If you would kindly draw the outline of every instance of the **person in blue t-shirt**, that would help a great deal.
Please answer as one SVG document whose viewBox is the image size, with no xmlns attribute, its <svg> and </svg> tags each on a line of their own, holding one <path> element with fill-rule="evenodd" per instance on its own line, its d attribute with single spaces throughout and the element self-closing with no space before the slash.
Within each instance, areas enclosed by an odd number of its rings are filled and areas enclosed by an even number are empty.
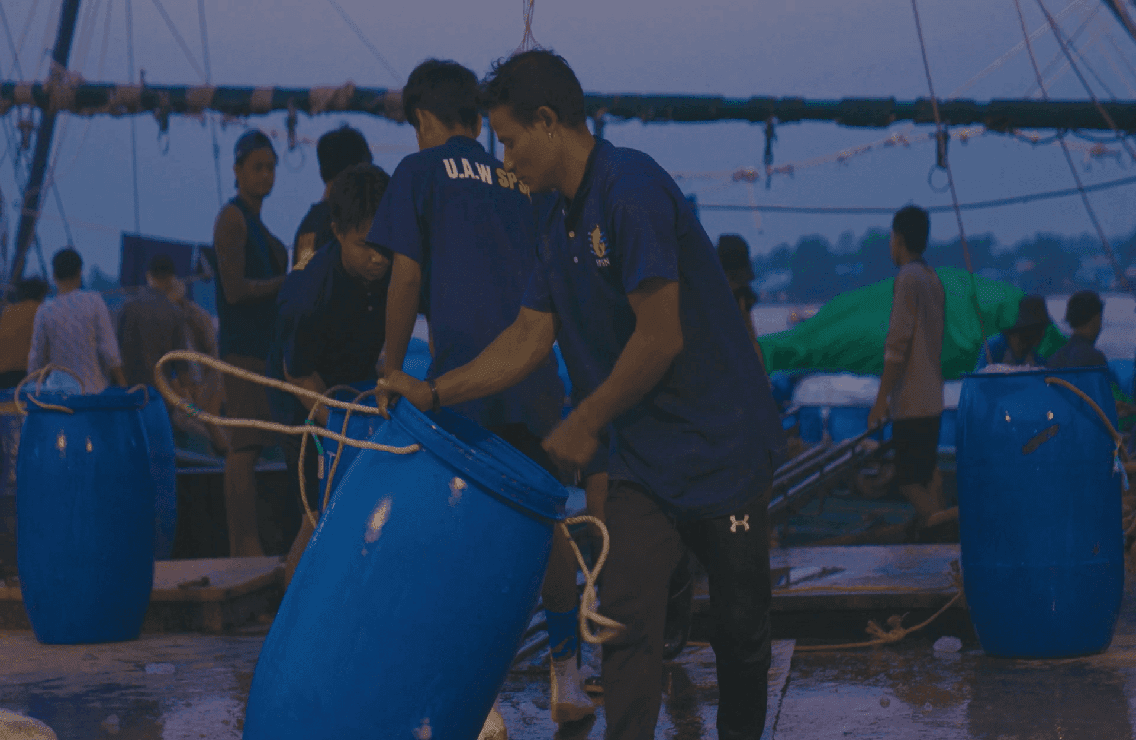
<svg viewBox="0 0 1136 740">
<path fill-rule="evenodd" d="M 386 300 L 390 277 L 390 253 L 364 241 L 390 177 L 381 169 L 368 163 L 349 167 L 332 180 L 328 202 L 334 239 L 314 254 L 304 269 L 291 272 L 280 289 L 278 308 L 265 375 L 321 393 L 336 385 L 375 381 L 385 335 Z M 272 388 L 269 392 L 274 421 L 291 426 L 303 425 L 315 403 Z M 323 498 L 319 489 L 317 447 L 309 442 L 304 462 L 305 488 L 309 507 L 318 512 Z M 301 436 L 285 436 L 282 441 L 290 482 L 298 489 Z M 286 586 L 313 531 L 306 515 L 286 561 Z M 326 426 L 327 408 L 320 406 L 314 422 Z"/>
<path fill-rule="evenodd" d="M 1001 364 L 1015 366 L 1044 366 L 1047 358 L 1038 354 L 1038 349 L 1052 320 L 1048 313 L 1044 298 L 1039 295 L 1026 295 L 1019 302 L 1018 316 L 1013 326 L 994 336 L 987 339 L 984 347 L 980 350 L 976 365 L 975 372 L 981 370 L 990 364 Z"/>
<path fill-rule="evenodd" d="M 325 185 L 322 199 L 312 205 L 298 227 L 293 243 L 292 270 L 303 269 L 314 254 L 335 238 L 331 228 L 330 205 L 328 200 L 333 180 L 343 171 L 349 167 L 360 164 L 371 164 L 373 160 L 371 151 L 362 133 L 346 124 L 322 135 L 317 142 L 317 156 L 321 178 Z"/>
<path fill-rule="evenodd" d="M 542 442 L 551 457 L 567 470 L 580 470 L 595 456 L 601 431 L 610 427 L 612 438 L 605 520 L 611 536 L 611 551 L 600 583 L 603 613 L 627 626 L 620 636 L 604 645 L 602 676 L 608 740 L 653 738 L 661 701 L 663 639 L 669 580 L 687 545 L 708 571 L 715 624 L 712 630 L 720 697 L 717 725 L 720 738 L 757 740 L 763 733 L 770 653 L 768 489 L 786 446 L 776 403 L 710 239 L 672 178 L 648 155 L 595 139 L 587 129 L 582 88 L 567 62 L 548 50 L 521 53 L 496 64 L 484 86 L 484 104 L 504 151 L 505 169 L 535 193 L 556 192 L 538 218 L 538 260 L 517 319 L 474 360 L 427 383 L 395 373 L 378 384 L 421 408 L 457 404 L 499 393 L 525 378 L 557 341 L 580 403 Z"/>
<path fill-rule="evenodd" d="M 476 141 L 481 129 L 478 80 L 473 72 L 452 61 L 427 60 L 412 71 L 402 92 L 405 117 L 414 127 L 420 151 L 403 159 L 395 170 L 366 240 L 391 250 L 394 260 L 388 301 L 384 374 L 400 371 L 419 310 L 427 316 L 434 359 L 428 377 L 435 377 L 475 359 L 517 316 L 529 277 L 536 264 L 536 234 L 532 203 L 527 189 Z M 559 420 L 565 392 L 550 345 L 537 360 L 533 374 L 513 388 L 456 406 L 454 410 L 493 432 L 556 475 L 558 470 L 539 443 Z M 550 641 L 552 683 L 551 712 L 555 722 L 577 721 L 595 712 L 577 674 L 577 618 L 576 563 L 566 537 L 557 531 L 542 593 Z"/>
</svg>

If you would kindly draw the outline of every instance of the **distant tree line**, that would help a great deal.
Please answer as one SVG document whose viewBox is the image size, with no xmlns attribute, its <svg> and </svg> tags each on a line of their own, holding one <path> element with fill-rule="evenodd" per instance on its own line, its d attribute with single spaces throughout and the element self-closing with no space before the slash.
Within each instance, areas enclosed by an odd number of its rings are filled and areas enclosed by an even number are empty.
<svg viewBox="0 0 1136 740">
<path fill-rule="evenodd" d="M 889 253 L 889 231 L 871 228 L 858 242 L 851 231 L 843 233 L 834 245 L 820 234 L 801 237 L 795 246 L 783 243 L 767 254 L 753 259 L 757 287 L 765 302 L 823 302 L 839 293 L 865 286 L 893 276 L 896 272 Z M 1012 283 L 1027 293 L 1066 294 L 1085 289 L 1104 291 L 1116 288 L 1115 273 L 1099 240 L 1088 235 L 1070 237 L 1054 234 L 1041 233 L 1010 246 L 1002 245 L 990 234 L 968 235 L 967 242 L 974 272 L 982 276 Z M 961 240 L 948 243 L 931 243 L 925 258 L 932 267 L 953 266 L 965 269 Z M 1129 237 L 1111 242 L 1123 270 L 1136 264 L 1136 230 Z M 1130 283 L 1136 285 L 1135 271 L 1129 277 Z"/>
</svg>

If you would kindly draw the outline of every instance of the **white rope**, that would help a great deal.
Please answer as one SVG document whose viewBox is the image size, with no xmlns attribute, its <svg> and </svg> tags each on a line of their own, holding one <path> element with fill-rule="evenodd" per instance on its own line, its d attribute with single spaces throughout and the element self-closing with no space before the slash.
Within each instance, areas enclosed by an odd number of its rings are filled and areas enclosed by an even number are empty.
<svg viewBox="0 0 1136 740">
<path fill-rule="evenodd" d="M 596 610 L 598 600 L 595 585 L 605 563 L 609 552 L 609 534 L 603 522 L 594 516 L 585 515 L 569 518 L 557 525 L 568 538 L 579 566 L 585 577 L 585 584 L 579 609 L 579 624 L 582 636 L 586 642 L 593 644 L 602 644 L 622 634 L 627 629 L 621 623 L 599 614 Z M 578 547 L 568 530 L 568 526 L 581 523 L 591 523 L 599 529 L 603 540 L 601 552 L 593 569 L 589 570 Z M 599 632 L 593 632 L 589 623 L 594 623 L 600 626 Z"/>
</svg>

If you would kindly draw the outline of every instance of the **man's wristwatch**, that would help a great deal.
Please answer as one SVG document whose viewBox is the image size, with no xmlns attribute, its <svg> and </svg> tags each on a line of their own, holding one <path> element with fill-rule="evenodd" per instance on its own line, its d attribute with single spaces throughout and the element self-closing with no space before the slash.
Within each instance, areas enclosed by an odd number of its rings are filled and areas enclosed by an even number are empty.
<svg viewBox="0 0 1136 740">
<path fill-rule="evenodd" d="M 437 391 L 435 379 L 430 379 L 428 383 L 432 396 L 432 402 L 431 411 L 437 413 L 441 408 L 440 399 Z"/>
</svg>

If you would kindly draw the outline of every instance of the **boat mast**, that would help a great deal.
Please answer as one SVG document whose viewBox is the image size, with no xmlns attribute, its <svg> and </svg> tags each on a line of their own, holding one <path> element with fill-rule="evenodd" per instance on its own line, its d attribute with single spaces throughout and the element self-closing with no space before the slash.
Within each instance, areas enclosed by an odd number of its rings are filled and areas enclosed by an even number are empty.
<svg viewBox="0 0 1136 740">
<path fill-rule="evenodd" d="M 38 130 L 29 181 L 23 195 L 23 205 L 18 226 L 16 243 L 9 283 L 13 283 L 22 278 L 28 249 L 34 237 L 40 205 L 40 198 L 51 148 L 57 115 L 54 110 L 44 109 Z M 80 0 L 63 0 L 56 40 L 52 55 L 53 65 L 51 75 L 61 77 L 66 72 L 75 31 Z M 64 80 L 60 79 L 60 84 L 64 84 Z"/>
</svg>

